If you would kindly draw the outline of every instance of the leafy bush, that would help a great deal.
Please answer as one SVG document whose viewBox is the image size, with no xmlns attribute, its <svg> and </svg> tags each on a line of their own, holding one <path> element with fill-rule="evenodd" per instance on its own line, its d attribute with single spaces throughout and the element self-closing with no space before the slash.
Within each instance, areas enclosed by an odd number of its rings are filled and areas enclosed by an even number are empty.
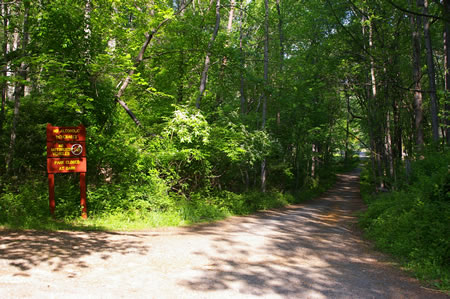
<svg viewBox="0 0 450 299">
<path fill-rule="evenodd" d="M 399 258 L 404 264 L 415 272 L 418 277 L 430 280 L 437 286 L 446 289 L 450 289 L 450 205 L 449 188 L 450 176 L 448 169 L 450 159 L 449 153 L 427 153 L 424 158 L 413 163 L 411 175 L 407 177 L 409 184 L 405 183 L 401 190 L 378 196 L 370 204 L 367 211 L 361 216 L 360 223 L 369 238 L 374 239 L 377 247 Z"/>
<path fill-rule="evenodd" d="M 10 185 L 4 187 L 4 188 L 0 194 L 0 225 L 7 223 L 12 226 L 16 226 L 26 228 L 36 227 L 41 222 L 45 222 L 49 219 L 48 197 L 48 193 L 39 191 L 47 189 L 47 185 L 42 182 L 34 181 L 33 183 L 23 184 L 16 183 L 14 187 Z"/>
</svg>

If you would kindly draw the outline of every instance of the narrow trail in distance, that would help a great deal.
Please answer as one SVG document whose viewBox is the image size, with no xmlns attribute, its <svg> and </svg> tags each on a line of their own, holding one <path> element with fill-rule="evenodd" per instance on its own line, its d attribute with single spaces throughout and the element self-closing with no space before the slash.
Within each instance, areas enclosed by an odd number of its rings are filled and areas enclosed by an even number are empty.
<svg viewBox="0 0 450 299">
<path fill-rule="evenodd" d="M 359 193 L 359 170 L 340 175 L 337 184 L 327 192 L 313 201 L 243 217 L 234 217 L 214 223 L 187 227 L 158 229 L 140 232 L 52 232 L 0 230 L 0 298 L 242 298 L 450 298 L 444 294 L 423 287 L 416 281 L 392 265 L 385 256 L 372 250 L 355 227 L 356 219 L 355 213 L 364 208 Z"/>
</svg>

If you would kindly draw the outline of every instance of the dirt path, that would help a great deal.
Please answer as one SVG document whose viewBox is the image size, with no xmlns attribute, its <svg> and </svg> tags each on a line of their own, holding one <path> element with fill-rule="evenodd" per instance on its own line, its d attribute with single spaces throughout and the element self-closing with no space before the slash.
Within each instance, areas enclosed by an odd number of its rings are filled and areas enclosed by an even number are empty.
<svg viewBox="0 0 450 299">
<path fill-rule="evenodd" d="M 363 207 L 359 198 L 358 181 L 358 171 L 340 177 L 338 184 L 320 198 L 308 203 L 246 217 L 235 217 L 212 224 L 192 227 L 162 229 L 143 232 L 42 232 L 28 231 L 22 232 L 0 231 L 0 298 L 175 298 L 400 298 L 450 298 L 445 295 L 422 287 L 415 281 L 390 265 L 382 255 L 373 252 L 367 244 L 361 240 L 354 226 L 356 220 L 353 213 Z"/>
</svg>

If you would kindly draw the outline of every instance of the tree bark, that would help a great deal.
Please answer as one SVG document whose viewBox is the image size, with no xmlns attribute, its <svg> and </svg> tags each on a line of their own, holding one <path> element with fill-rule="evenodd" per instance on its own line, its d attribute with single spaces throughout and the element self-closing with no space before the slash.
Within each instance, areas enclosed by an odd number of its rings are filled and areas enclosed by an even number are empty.
<svg viewBox="0 0 450 299">
<path fill-rule="evenodd" d="M 420 39 L 420 34 L 419 29 L 421 26 L 421 16 L 415 15 L 410 15 L 410 19 L 412 34 L 412 40 L 413 50 L 412 57 L 414 89 L 414 100 L 415 126 L 415 143 L 419 150 L 423 149 L 424 140 L 423 133 L 423 114 L 422 101 L 423 103 L 421 88 L 421 84 L 420 80 L 422 75 L 421 72 L 421 67 L 420 54 L 421 50 Z M 417 4 L 420 4 L 421 0 L 417 0 Z M 409 0 L 411 7 L 412 5 L 411 0 Z"/>
<path fill-rule="evenodd" d="M 5 63 L 2 72 L 4 77 L 6 78 L 8 73 L 8 65 L 6 57 L 8 53 L 8 28 L 9 20 L 8 16 L 9 12 L 8 11 L 8 7 L 6 3 L 2 1 L 0 9 L 3 22 L 2 24 L 3 30 L 3 42 L 2 47 Z M 6 79 L 1 86 L 1 99 L 0 122 L 0 136 L 3 130 L 3 125 L 5 120 L 5 116 L 6 110 L 5 112 L 7 97 L 8 85 Z"/>
<path fill-rule="evenodd" d="M 246 111 L 245 85 L 244 73 L 245 67 L 245 59 L 243 47 L 243 30 L 242 26 L 243 20 L 243 1 L 241 0 L 241 8 L 239 11 L 239 45 L 240 61 L 241 65 L 240 72 L 240 107 L 241 115 L 245 115 Z"/>
<path fill-rule="evenodd" d="M 278 17 L 278 31 L 279 35 L 280 53 L 280 57 L 279 70 L 281 78 L 282 78 L 279 89 L 279 97 L 278 102 L 282 98 L 283 86 L 284 79 L 283 81 L 284 60 L 285 53 L 284 46 L 284 42 L 283 23 L 283 19 L 281 14 L 281 10 L 280 1 L 282 0 L 276 0 L 276 6 Z M 281 114 L 280 103 L 278 103 L 277 120 L 277 125 L 281 125 Z"/>
<path fill-rule="evenodd" d="M 9 151 L 6 160 L 7 171 L 12 173 L 13 169 L 13 162 L 15 150 L 16 141 L 17 133 L 17 127 L 19 119 L 21 99 L 24 97 L 25 86 L 23 82 L 18 82 L 15 89 L 14 94 L 14 109 L 12 125 L 10 139 Z M 27 66 L 24 60 L 27 54 L 27 49 L 29 38 L 29 21 L 30 1 L 28 0 L 23 1 L 24 9 L 22 35 L 21 55 L 22 61 L 18 70 L 19 78 L 23 81 L 25 81 L 27 77 Z"/>
<path fill-rule="evenodd" d="M 208 44 L 205 59 L 204 66 L 201 77 L 199 90 L 199 94 L 196 100 L 196 106 L 199 110 L 200 104 L 206 89 L 208 75 L 208 71 L 210 66 L 210 63 L 211 49 L 217 36 L 219 30 L 220 24 L 220 0 L 216 0 L 216 19 L 214 31 Z"/>
<path fill-rule="evenodd" d="M 276 6 L 278 17 L 278 28 L 280 47 L 280 64 L 281 64 L 280 68 L 281 70 L 283 69 L 284 57 L 285 53 L 284 46 L 284 42 L 283 23 L 283 19 L 281 13 L 281 8 L 280 1 L 282 0 L 276 0 Z"/>
<path fill-rule="evenodd" d="M 313 142 L 311 149 L 312 154 L 311 159 L 311 174 L 310 172 L 311 178 L 316 178 L 317 160 L 318 150 L 318 146 L 314 143 Z"/>
<path fill-rule="evenodd" d="M 372 131 L 372 140 L 371 145 L 373 149 L 373 154 L 372 154 L 374 161 L 373 166 L 375 167 L 374 172 L 376 169 L 376 175 L 375 179 L 379 188 L 384 190 L 384 177 L 382 165 L 382 158 L 381 153 L 383 152 L 382 139 L 382 127 L 378 119 L 378 113 L 377 104 L 378 100 L 377 95 L 377 82 L 376 77 L 375 62 L 373 54 L 374 45 L 373 40 L 374 40 L 373 35 L 374 30 L 373 29 L 374 24 L 372 20 L 370 20 L 369 25 L 369 41 L 370 63 L 370 70 L 371 92 L 368 105 L 369 109 L 369 117 L 371 120 L 370 126 Z"/>
<path fill-rule="evenodd" d="M 230 33 L 232 29 L 232 25 L 234 17 L 234 11 L 236 3 L 235 0 L 231 0 L 230 3 L 230 11 L 228 21 L 227 28 L 227 32 Z"/>
<path fill-rule="evenodd" d="M 385 150 L 386 164 L 387 174 L 391 177 L 389 178 L 394 178 L 394 166 L 393 151 L 391 127 L 391 115 L 390 110 L 386 111 L 386 118 L 385 139 Z"/>
<path fill-rule="evenodd" d="M 431 106 L 431 113 L 432 133 L 433 141 L 438 144 L 439 138 L 439 131 L 438 108 L 438 102 L 436 92 L 435 66 L 434 64 L 432 43 L 430 31 L 430 23 L 428 17 L 424 17 L 424 34 L 426 51 L 427 61 L 427 69 L 429 82 Z M 424 0 L 422 4 L 423 4 L 423 13 L 428 16 L 428 0 Z"/>
<path fill-rule="evenodd" d="M 372 97 L 372 82 L 367 73 L 366 78 L 367 83 L 365 89 L 365 98 L 367 99 L 367 103 L 366 107 L 367 111 L 367 115 L 369 139 L 369 147 L 371 154 L 370 158 L 373 183 L 376 187 L 378 181 L 376 169 L 376 162 L 375 160 L 377 156 L 375 144 L 374 123 L 373 110 L 375 109 L 372 108 L 374 100 Z M 364 52 L 368 54 L 371 59 L 373 58 L 367 47 L 365 42 L 363 48 Z M 369 37 L 368 41 L 369 47 L 372 47 L 372 34 L 369 30 Z M 367 34 L 366 28 L 364 24 L 362 28 L 362 35 L 364 39 Z M 362 17 L 362 25 L 368 20 L 366 16 L 363 12 Z M 372 67 L 372 61 L 370 61 L 370 67 Z"/>
<path fill-rule="evenodd" d="M 347 163 L 349 158 L 349 133 L 350 127 L 349 129 L 350 117 L 350 96 L 345 91 L 346 103 L 346 129 L 345 148 L 344 159 L 345 163 Z"/>
<path fill-rule="evenodd" d="M 268 80 L 268 75 L 269 69 L 268 71 L 269 39 L 269 11 L 268 0 L 265 0 L 265 15 L 264 24 L 265 28 L 264 51 L 264 84 L 263 89 L 262 118 L 262 122 L 261 126 L 262 130 L 265 130 L 267 114 L 267 88 L 269 83 Z M 267 173 L 266 162 L 266 158 L 264 158 L 261 164 L 261 188 L 262 192 L 266 192 L 266 177 Z"/>
<path fill-rule="evenodd" d="M 444 109 L 444 119 L 446 126 L 445 133 L 446 141 L 447 145 L 450 145 L 450 106 L 448 97 L 450 92 L 450 25 L 447 21 L 444 24 L 444 56 L 445 64 L 444 62 L 445 74 L 445 89 L 446 103 Z M 450 0 L 443 0 L 444 13 L 446 18 L 450 17 Z"/>
<path fill-rule="evenodd" d="M 91 13 L 92 9 L 91 4 L 91 0 L 87 0 L 85 4 L 84 14 L 85 24 L 84 32 L 85 32 L 84 38 L 88 44 L 91 37 L 91 24 L 90 26 L 91 20 Z M 88 46 L 84 54 L 85 58 L 87 64 L 91 60 L 89 47 Z"/>
</svg>

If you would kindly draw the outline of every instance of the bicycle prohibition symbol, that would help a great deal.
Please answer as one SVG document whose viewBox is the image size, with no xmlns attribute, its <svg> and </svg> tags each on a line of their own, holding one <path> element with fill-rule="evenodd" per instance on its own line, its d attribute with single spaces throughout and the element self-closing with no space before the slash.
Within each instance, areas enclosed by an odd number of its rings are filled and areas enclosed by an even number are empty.
<svg viewBox="0 0 450 299">
<path fill-rule="evenodd" d="M 82 154 L 83 150 L 83 146 L 80 144 L 73 144 L 71 148 L 71 153 L 74 155 L 78 156 Z"/>
</svg>

